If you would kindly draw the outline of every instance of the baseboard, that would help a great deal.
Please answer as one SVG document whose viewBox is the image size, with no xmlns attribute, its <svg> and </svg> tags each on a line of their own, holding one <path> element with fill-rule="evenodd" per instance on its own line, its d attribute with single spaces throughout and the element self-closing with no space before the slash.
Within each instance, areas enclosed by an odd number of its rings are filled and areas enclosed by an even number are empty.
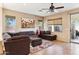
<svg viewBox="0 0 79 59">
<path fill-rule="evenodd" d="M 71 42 L 60 41 L 62 40 L 56 40 L 56 41 L 64 43 L 69 43 Z"/>
</svg>

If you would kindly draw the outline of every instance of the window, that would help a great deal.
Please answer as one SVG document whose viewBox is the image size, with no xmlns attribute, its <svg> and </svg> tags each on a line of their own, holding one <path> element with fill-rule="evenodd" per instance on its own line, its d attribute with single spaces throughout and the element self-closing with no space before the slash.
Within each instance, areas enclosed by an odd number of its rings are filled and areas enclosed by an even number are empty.
<svg viewBox="0 0 79 59">
<path fill-rule="evenodd" d="M 42 30 L 43 28 L 43 23 L 44 25 L 43 20 L 38 20 L 38 28 L 39 26 Z"/>
<path fill-rule="evenodd" d="M 62 32 L 62 25 L 54 25 L 54 31 L 57 32 Z"/>
<path fill-rule="evenodd" d="M 54 32 L 62 32 L 62 25 L 47 25 L 49 26 L 48 29 L 49 31 Z"/>
<path fill-rule="evenodd" d="M 15 31 L 16 23 L 15 17 L 11 16 L 5 16 L 6 18 L 6 31 L 12 31 L 10 32 Z"/>
<path fill-rule="evenodd" d="M 48 30 L 50 30 L 52 32 L 62 32 L 62 18 L 58 18 L 56 19 L 52 19 L 48 20 Z"/>
</svg>

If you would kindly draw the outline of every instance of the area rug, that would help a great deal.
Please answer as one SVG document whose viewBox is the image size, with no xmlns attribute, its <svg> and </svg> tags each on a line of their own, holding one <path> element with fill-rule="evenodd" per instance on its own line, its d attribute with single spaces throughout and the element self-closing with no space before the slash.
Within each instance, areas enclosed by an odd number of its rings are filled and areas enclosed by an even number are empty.
<svg viewBox="0 0 79 59">
<path fill-rule="evenodd" d="M 39 46 L 34 47 L 30 46 L 30 54 L 36 53 L 37 52 L 48 47 L 53 45 L 53 42 L 51 41 L 46 40 L 42 40 L 42 44 Z"/>
</svg>

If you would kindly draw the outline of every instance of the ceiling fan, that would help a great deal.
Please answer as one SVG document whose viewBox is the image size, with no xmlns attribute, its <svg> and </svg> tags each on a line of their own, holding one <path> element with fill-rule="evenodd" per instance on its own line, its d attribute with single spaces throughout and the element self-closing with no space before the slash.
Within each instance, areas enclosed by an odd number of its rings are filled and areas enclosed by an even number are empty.
<svg viewBox="0 0 79 59">
<path fill-rule="evenodd" d="M 39 12 L 43 12 L 45 10 L 49 10 L 46 12 L 55 12 L 55 9 L 60 9 L 64 8 L 64 6 L 56 7 L 53 5 L 53 3 L 50 4 L 52 5 L 48 8 L 43 8 L 40 10 L 39 11 Z"/>
</svg>

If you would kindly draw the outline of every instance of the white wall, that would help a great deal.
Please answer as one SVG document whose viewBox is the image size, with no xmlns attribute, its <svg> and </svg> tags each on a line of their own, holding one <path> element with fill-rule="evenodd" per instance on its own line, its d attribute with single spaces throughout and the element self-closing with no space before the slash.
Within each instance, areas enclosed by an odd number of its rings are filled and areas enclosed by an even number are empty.
<svg viewBox="0 0 79 59">
<path fill-rule="evenodd" d="M 0 4 L 0 54 L 3 53 L 2 42 L 3 38 L 2 40 L 2 11 L 1 2 Z"/>
<path fill-rule="evenodd" d="M 0 42 L 2 39 L 2 7 L 0 7 Z"/>
</svg>

